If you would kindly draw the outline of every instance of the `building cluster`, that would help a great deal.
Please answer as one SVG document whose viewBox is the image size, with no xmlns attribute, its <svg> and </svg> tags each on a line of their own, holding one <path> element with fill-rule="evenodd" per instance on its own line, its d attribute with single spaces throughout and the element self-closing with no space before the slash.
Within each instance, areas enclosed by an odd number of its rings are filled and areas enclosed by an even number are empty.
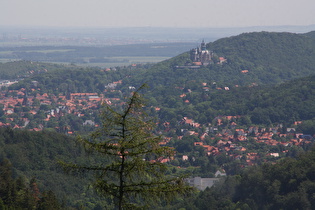
<svg viewBox="0 0 315 210">
<path fill-rule="evenodd" d="M 256 164 L 267 159 L 271 160 L 276 158 L 280 158 L 286 156 L 290 153 L 290 149 L 296 147 L 302 147 L 310 145 L 314 142 L 314 136 L 296 132 L 296 126 L 304 122 L 301 121 L 296 121 L 294 127 L 284 129 L 282 125 L 269 128 L 264 128 L 256 126 L 252 126 L 247 128 L 239 128 L 237 121 L 242 116 L 218 116 L 212 120 L 213 124 L 201 124 L 188 117 L 184 117 L 179 123 L 185 125 L 185 129 L 181 129 L 182 135 L 176 137 L 179 142 L 185 136 L 191 136 L 193 135 L 199 138 L 199 141 L 195 141 L 193 146 L 203 148 L 207 156 L 217 156 L 223 154 L 235 160 L 242 160 L 242 166 L 244 167 Z M 270 148 L 275 148 L 270 151 L 258 152 L 250 148 L 251 143 L 264 145 Z M 163 124 L 166 133 L 170 131 L 173 126 L 170 122 L 164 122 Z M 191 102 L 185 98 L 187 94 L 183 93 L 178 96 L 183 100 L 184 103 L 188 104 Z M 181 160 L 186 161 L 193 159 L 188 155 L 183 155 Z M 171 138 L 166 138 L 162 144 L 167 145 L 167 143 L 171 141 Z M 204 89 L 207 85 L 207 83 L 202 83 L 203 88 L 206 92 L 210 88 Z M 218 90 L 222 89 L 215 86 L 213 88 Z M 226 87 L 223 89 L 227 90 L 230 88 Z M 187 124 L 191 128 L 187 129 Z"/>
<path fill-rule="evenodd" d="M 49 122 L 58 120 L 67 115 L 73 115 L 80 118 L 85 119 L 82 124 L 82 126 L 90 125 L 91 126 L 98 126 L 91 117 L 91 111 L 97 111 L 102 103 L 113 104 L 121 103 L 119 98 L 108 98 L 104 97 L 104 94 L 92 93 L 69 93 L 64 95 L 60 94 L 56 96 L 53 94 L 48 94 L 46 93 L 40 94 L 38 89 L 31 89 L 27 91 L 27 90 L 23 88 L 19 90 L 9 90 L 0 92 L 0 103 L 2 106 L 2 115 L 0 119 L 0 127 L 7 126 L 15 128 L 25 128 L 36 131 L 39 131 L 50 126 Z M 66 124 L 64 129 L 57 126 L 53 128 L 59 131 L 62 130 L 69 134 L 73 134 L 76 130 L 71 124 Z M 86 115 L 88 111 L 90 114 Z"/>
<path fill-rule="evenodd" d="M 264 158 L 273 158 L 284 157 L 288 153 L 290 148 L 294 146 L 302 147 L 306 145 L 314 143 L 314 137 L 310 135 L 306 135 L 302 133 L 297 133 L 295 128 L 288 128 L 284 131 L 281 125 L 276 127 L 268 128 L 262 128 L 255 126 L 248 127 L 247 129 L 240 129 L 236 128 L 237 124 L 233 121 L 241 116 L 221 116 L 216 119 L 215 126 L 210 126 L 206 128 L 206 131 L 200 133 L 195 131 L 198 128 L 202 128 L 201 124 L 194 122 L 195 121 L 184 116 L 183 122 L 186 124 L 191 126 L 191 129 L 181 129 L 183 136 L 178 136 L 178 140 L 182 140 L 184 135 L 188 136 L 195 135 L 201 140 L 193 143 L 195 147 L 202 147 L 204 150 L 206 155 L 211 156 L 217 156 L 223 153 L 224 154 L 235 160 L 244 160 L 242 167 L 254 165 L 256 164 Z M 249 149 L 244 145 L 249 145 L 254 142 L 259 144 L 263 144 L 277 148 L 282 148 L 277 152 L 267 152 L 259 154 L 251 149 Z M 223 120 L 228 121 L 228 128 L 220 129 L 219 128 Z M 188 161 L 190 157 L 187 155 L 182 155 L 182 161 Z M 211 145 L 207 144 L 207 139 L 215 143 Z M 169 123 L 164 123 L 166 128 L 170 126 Z M 301 121 L 296 121 L 295 125 L 302 123 Z M 164 144 L 171 139 L 166 138 Z M 246 142 L 249 144 L 244 144 Z"/>
<path fill-rule="evenodd" d="M 191 50 L 190 51 L 190 58 L 193 64 L 195 64 L 196 66 L 205 65 L 203 66 L 209 65 L 212 60 L 213 54 L 214 53 L 206 49 L 206 44 L 203 40 L 200 46 L 200 47 L 195 48 Z"/>
<path fill-rule="evenodd" d="M 223 57 L 219 57 L 215 56 L 214 52 L 207 50 L 206 45 L 206 44 L 203 39 L 201 45 L 197 47 L 190 50 L 189 54 L 190 58 L 190 61 L 186 62 L 186 64 L 185 65 L 175 66 L 175 68 L 180 69 L 188 68 L 189 69 L 198 69 L 202 67 L 203 66 L 207 66 L 216 62 L 216 64 L 222 64 L 227 62 L 227 59 Z M 216 59 L 213 58 L 217 57 L 216 58 Z"/>
</svg>

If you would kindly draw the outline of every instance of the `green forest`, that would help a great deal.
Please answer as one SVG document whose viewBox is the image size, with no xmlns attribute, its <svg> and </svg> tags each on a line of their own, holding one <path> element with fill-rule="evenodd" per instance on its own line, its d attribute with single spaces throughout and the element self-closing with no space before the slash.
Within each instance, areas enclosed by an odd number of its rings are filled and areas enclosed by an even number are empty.
<svg viewBox="0 0 315 210">
<path fill-rule="evenodd" d="M 74 138 L 54 132 L 47 131 L 39 132 L 33 132 L 25 130 L 13 130 L 10 128 L 0 128 L 1 160 L 1 187 L 1 193 L 2 205 L 18 209 L 26 207 L 23 202 L 29 202 L 32 209 L 53 209 L 49 207 L 39 207 L 42 205 L 51 205 L 44 202 L 53 202 L 57 209 L 80 208 L 82 205 L 92 209 L 98 205 L 107 206 L 106 201 L 101 201 L 89 187 L 89 181 L 91 177 L 85 177 L 85 179 L 65 174 L 62 168 L 57 162 L 61 160 L 66 160 L 82 164 L 90 164 L 100 161 L 96 157 L 87 155 L 83 147 L 79 147 Z M 27 198 L 33 197 L 35 192 L 32 185 L 36 184 L 36 199 L 27 201 Z"/>
<path fill-rule="evenodd" d="M 315 188 L 314 181 L 314 158 L 315 150 L 313 149 L 310 151 L 300 155 L 297 159 L 287 158 L 280 161 L 275 164 L 264 164 L 260 166 L 251 167 L 242 171 L 240 174 L 226 177 L 219 183 L 212 188 L 208 188 L 204 191 L 200 193 L 173 204 L 169 209 L 189 209 L 193 210 L 202 209 L 286 209 L 314 209 L 314 197 Z"/>
</svg>

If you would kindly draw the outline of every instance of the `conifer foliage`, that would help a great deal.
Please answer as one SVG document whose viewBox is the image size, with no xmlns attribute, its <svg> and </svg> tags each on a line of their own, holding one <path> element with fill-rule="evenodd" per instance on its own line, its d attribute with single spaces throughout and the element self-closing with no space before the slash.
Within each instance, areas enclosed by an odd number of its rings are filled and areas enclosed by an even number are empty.
<svg viewBox="0 0 315 210">
<path fill-rule="evenodd" d="M 30 180 L 29 187 L 26 184 L 26 182 L 23 177 L 13 178 L 13 166 L 9 159 L 4 159 L 0 161 L 0 209 L 55 209 L 53 210 L 63 209 L 55 195 L 52 191 L 45 191 L 41 193 L 37 185 L 35 177 Z"/>
<path fill-rule="evenodd" d="M 78 138 L 88 151 L 92 153 L 96 152 L 104 158 L 101 164 L 85 166 L 63 163 L 64 168 L 69 172 L 73 171 L 86 172 L 95 172 L 96 177 L 94 183 L 95 190 L 103 196 L 107 198 L 113 198 L 116 209 L 134 209 L 140 207 L 147 207 L 158 200 L 161 200 L 173 198 L 176 194 L 187 193 L 192 189 L 184 183 L 184 177 L 167 175 L 167 166 L 160 161 L 164 158 L 170 158 L 173 154 L 173 150 L 168 147 L 163 147 L 159 145 L 161 137 L 154 134 L 153 130 L 154 126 L 153 120 L 147 116 L 143 109 L 143 98 L 139 92 L 146 85 L 143 85 L 136 91 L 132 93 L 132 95 L 124 105 L 121 110 L 117 111 L 106 104 L 102 114 L 103 123 L 99 130 L 95 131 L 87 138 Z"/>
</svg>

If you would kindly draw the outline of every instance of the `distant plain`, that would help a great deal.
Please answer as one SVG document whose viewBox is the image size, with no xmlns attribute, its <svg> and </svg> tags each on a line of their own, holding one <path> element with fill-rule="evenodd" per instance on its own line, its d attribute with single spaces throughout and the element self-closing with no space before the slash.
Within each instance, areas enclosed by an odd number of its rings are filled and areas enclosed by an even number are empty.
<svg viewBox="0 0 315 210">
<path fill-rule="evenodd" d="M 43 62 L 69 64 L 73 64 L 81 66 L 98 66 L 103 67 L 124 66 L 133 64 L 148 63 L 156 63 L 178 55 L 198 46 L 203 39 L 206 43 L 222 38 L 237 35 L 243 33 L 257 31 L 284 31 L 296 33 L 304 33 L 310 31 L 315 30 L 315 24 L 308 26 L 297 26 L 257 27 L 235 28 L 159 28 L 149 27 L 127 28 L 28 28 L 0 27 L 0 62 L 7 62 L 19 60 L 27 60 Z"/>
</svg>

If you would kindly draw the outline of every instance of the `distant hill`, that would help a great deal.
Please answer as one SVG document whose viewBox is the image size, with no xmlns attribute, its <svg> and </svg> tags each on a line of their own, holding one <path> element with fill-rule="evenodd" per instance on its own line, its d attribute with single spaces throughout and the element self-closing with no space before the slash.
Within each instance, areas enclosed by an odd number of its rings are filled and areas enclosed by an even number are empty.
<svg viewBox="0 0 315 210">
<path fill-rule="evenodd" d="M 247 86 L 255 84 L 262 85 L 271 85 L 281 83 L 293 79 L 310 75 L 315 73 L 315 39 L 311 38 L 311 33 L 306 34 L 259 32 L 246 33 L 236 36 L 220 39 L 207 45 L 207 49 L 213 51 L 215 55 L 214 63 L 208 66 L 204 66 L 198 69 L 178 69 L 174 66 L 180 66 L 190 62 L 189 53 L 185 52 L 179 55 L 155 65 L 147 71 L 133 72 L 134 77 L 126 79 L 132 85 L 140 85 L 145 82 L 149 83 L 151 87 L 165 87 L 186 86 L 193 81 L 196 83 L 211 83 L 215 82 L 220 87 L 237 85 L 242 86 Z M 29 63 L 21 61 L 21 66 L 11 64 L 13 63 L 0 64 L 0 78 L 12 78 L 18 74 L 25 73 L 36 68 L 49 70 L 48 65 L 38 64 L 29 66 L 30 62 Z M 217 64 L 218 57 L 223 57 L 227 59 L 227 62 L 220 65 Z M 138 55 L 143 55 L 150 49 L 137 45 L 142 54 Z M 120 53 L 127 53 L 131 50 L 123 50 L 122 46 L 116 47 Z M 163 45 L 156 45 L 157 48 L 152 49 L 152 56 L 156 51 L 163 47 Z M 97 51 L 99 55 L 105 55 L 104 52 Z M 85 48 L 86 51 L 93 50 L 93 48 Z M 10 69 L 10 71 L 5 71 L 5 69 Z M 60 68 L 55 65 L 54 68 Z M 245 73 L 241 71 L 247 70 Z"/>
<path fill-rule="evenodd" d="M 311 37 L 311 38 L 315 38 L 315 31 L 310 31 L 312 32 L 305 33 L 305 35 Z"/>
<path fill-rule="evenodd" d="M 63 69 L 67 68 L 63 65 L 60 65 L 48 63 L 43 63 L 35 62 L 28 60 L 20 60 L 22 61 L 17 61 L 2 63 L 0 61 L 0 80 L 4 80 L 21 79 L 29 77 L 33 75 L 41 74 L 50 70 Z M 70 66 L 67 67 L 70 68 Z"/>
<path fill-rule="evenodd" d="M 228 38 L 221 39 L 213 43 L 208 43 L 208 47 L 219 55 L 228 58 L 228 65 L 234 66 L 234 70 L 240 70 L 247 69 L 250 75 L 247 79 L 258 82 L 260 84 L 274 84 L 283 81 L 309 75 L 315 73 L 314 67 L 315 65 L 315 40 L 304 35 L 299 34 L 287 33 L 256 32 L 254 33 L 247 33 Z"/>
<path fill-rule="evenodd" d="M 207 43 L 207 48 L 215 53 L 217 56 L 226 58 L 228 62 L 221 65 L 213 64 L 196 70 L 182 69 L 175 69 L 174 66 L 179 65 L 184 65 L 189 59 L 189 53 L 184 53 L 166 61 L 156 64 L 152 69 L 136 79 L 140 83 L 147 80 L 153 86 L 157 86 L 161 85 L 166 86 L 170 85 L 172 86 L 180 84 L 185 85 L 185 81 L 195 80 L 197 82 L 215 82 L 222 85 L 239 85 L 243 86 L 255 83 L 259 85 L 271 85 L 276 84 L 296 78 L 307 76 L 315 73 L 315 40 L 305 35 L 289 33 L 256 32 L 254 33 L 247 33 L 227 38 L 220 39 L 212 43 Z M 242 70 L 249 70 L 245 75 Z"/>
<path fill-rule="evenodd" d="M 69 91 L 74 92 L 83 91 L 102 92 L 105 86 L 111 82 L 123 80 L 121 90 L 129 90 L 129 87 L 138 87 L 144 83 L 148 83 L 150 87 L 146 95 L 151 106 L 162 107 L 159 118 L 164 120 L 179 119 L 184 116 L 191 116 L 200 123 L 208 122 L 218 115 L 224 114 L 229 115 L 250 115 L 254 123 L 262 123 L 267 124 L 273 122 L 307 119 L 312 115 L 299 109 L 305 105 L 283 107 L 281 102 L 290 99 L 286 102 L 287 106 L 293 101 L 303 103 L 298 96 L 289 93 L 298 92 L 298 95 L 305 94 L 300 92 L 302 85 L 307 92 L 312 92 L 311 86 L 306 86 L 298 80 L 287 84 L 290 90 L 278 85 L 286 82 L 315 74 L 315 40 L 304 34 L 259 32 L 242 34 L 237 36 L 221 39 L 212 43 L 208 43 L 207 47 L 215 53 L 214 63 L 197 69 L 183 68 L 175 68 L 190 62 L 189 53 L 185 52 L 173 58 L 148 67 L 138 68 L 125 67 L 119 68 L 114 71 L 104 72 L 99 69 L 85 69 L 52 71 L 47 74 L 39 74 L 15 86 L 18 89 L 27 85 L 32 80 L 37 80 L 42 91 L 52 91 L 56 94 L 60 92 L 65 93 Z M 226 58 L 228 62 L 221 64 L 217 64 L 216 60 L 219 56 Z M 312 85 L 313 76 L 306 79 Z M 313 106 L 306 105 L 305 109 L 311 112 L 308 108 Z M 263 87 L 273 87 L 270 89 L 260 89 Z M 288 112 L 297 114 L 292 117 Z M 291 96 L 298 97 L 292 100 Z M 306 103 L 312 103 L 312 99 Z M 308 95 L 308 99 L 313 98 Z M 258 86 L 258 88 L 251 87 Z"/>
<path fill-rule="evenodd" d="M 203 66 L 197 69 L 181 68 L 176 68 L 176 66 L 185 66 L 186 62 L 191 62 L 188 51 L 168 60 L 158 63 L 148 70 L 141 73 L 135 73 L 132 77 L 124 79 L 123 84 L 127 87 L 131 85 L 139 86 L 143 83 L 148 83 L 150 87 L 149 101 L 154 105 L 164 107 L 169 109 L 166 114 L 161 112 L 160 117 L 170 115 L 170 112 L 176 112 L 178 117 L 189 114 L 196 118 L 206 113 L 209 121 L 215 115 L 222 113 L 236 114 L 234 106 L 232 109 L 221 109 L 226 101 L 218 95 L 218 89 L 228 89 L 232 90 L 236 87 L 267 86 L 272 86 L 295 79 L 308 76 L 315 74 L 315 40 L 303 34 L 285 33 L 256 32 L 254 33 L 247 33 L 236 36 L 220 39 L 212 43 L 207 43 L 207 49 L 213 51 L 216 57 L 214 58 L 222 57 L 226 58 L 228 62 L 221 64 L 217 64 L 217 60 L 208 66 Z M 211 100 L 221 100 L 217 107 L 213 107 L 214 102 Z M 201 103 L 208 103 L 207 107 L 203 104 L 200 108 L 196 110 L 196 105 Z M 186 97 L 180 98 L 181 94 L 186 94 Z M 241 95 L 242 99 L 247 95 Z M 214 109 L 207 109 L 212 106 Z"/>
<path fill-rule="evenodd" d="M 0 80 L 14 79 L 18 79 L 19 78 L 30 74 L 29 72 L 32 70 L 36 69 L 40 69 L 33 64 L 29 61 L 20 61 L 18 62 L 12 62 L 4 63 L 0 63 Z"/>
</svg>

